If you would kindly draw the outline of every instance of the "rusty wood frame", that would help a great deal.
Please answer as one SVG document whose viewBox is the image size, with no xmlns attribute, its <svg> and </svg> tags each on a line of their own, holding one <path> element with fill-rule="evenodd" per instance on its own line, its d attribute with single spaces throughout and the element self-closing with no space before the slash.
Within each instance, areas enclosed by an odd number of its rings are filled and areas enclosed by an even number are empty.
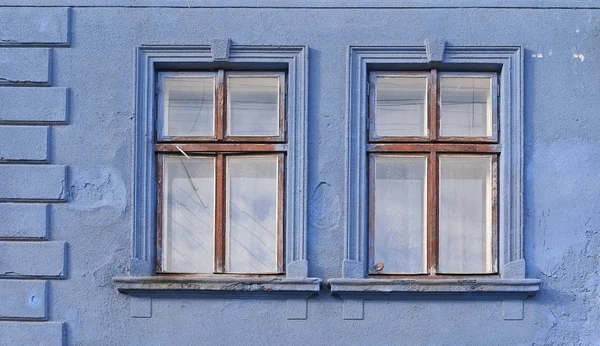
<svg viewBox="0 0 600 346">
<path fill-rule="evenodd" d="M 501 153 L 501 145 L 476 144 L 440 143 L 425 143 L 421 144 L 413 143 L 378 143 L 376 144 L 367 144 L 366 148 L 368 152 L 404 152 L 427 153 L 433 151 L 443 153 Z"/>
<path fill-rule="evenodd" d="M 238 136 L 227 136 L 226 132 L 227 120 L 227 100 L 226 71 L 218 70 L 215 76 L 214 123 L 214 137 L 157 137 L 154 147 L 156 158 L 156 179 L 157 183 L 156 214 L 157 232 L 155 245 L 156 251 L 155 269 L 157 274 L 166 275 L 198 275 L 205 276 L 226 274 L 233 276 L 279 276 L 285 272 L 285 219 L 285 160 L 288 148 L 286 137 L 286 111 L 285 107 L 286 97 L 286 81 L 284 72 L 244 73 L 249 76 L 277 75 L 279 82 L 279 128 L 280 136 L 275 137 L 269 136 L 244 137 Z M 277 155 L 278 164 L 277 231 L 277 268 L 276 273 L 253 274 L 226 273 L 225 269 L 226 251 L 225 241 L 226 233 L 226 157 L 236 155 L 256 156 L 254 155 Z M 163 207 L 164 176 L 163 159 L 164 155 L 184 157 L 181 151 L 192 157 L 209 155 L 215 158 L 215 187 L 214 248 L 213 273 L 176 273 L 163 271 L 163 232 L 163 220 L 166 212 Z M 158 114 L 157 123 L 161 120 Z"/>
<path fill-rule="evenodd" d="M 439 201 L 439 181 L 438 156 L 437 152 L 433 151 L 429 153 L 429 156 L 427 170 L 427 251 L 427 270 L 430 275 L 434 275 L 437 273 L 439 265 Z"/>
<path fill-rule="evenodd" d="M 154 146 L 155 152 L 166 153 L 180 153 L 178 147 L 187 153 L 215 153 L 219 152 L 224 153 L 247 152 L 287 152 L 287 144 L 245 143 L 216 143 L 212 144 L 206 143 L 161 143 Z"/>
<path fill-rule="evenodd" d="M 226 208 L 225 204 L 226 186 L 226 166 L 224 154 L 220 153 L 217 155 L 215 173 L 216 177 L 215 186 L 215 218 L 214 247 L 214 259 L 213 264 L 215 273 L 224 273 L 225 263 L 225 240 Z"/>
<path fill-rule="evenodd" d="M 277 223 L 277 272 L 282 275 L 285 271 L 285 248 L 284 229 L 285 207 L 285 154 L 281 152 L 278 156 L 278 190 L 277 213 L 278 222 Z"/>
<path fill-rule="evenodd" d="M 497 79 L 492 79 L 492 127 L 493 137 L 489 138 L 473 137 L 439 137 L 440 115 L 440 73 L 435 69 L 431 69 L 427 81 L 427 112 L 428 138 L 400 137 L 393 138 L 393 142 L 386 137 L 384 141 L 380 138 L 374 139 L 368 130 L 366 149 L 367 154 L 368 209 L 369 216 L 368 223 L 368 268 L 367 272 L 369 276 L 392 278 L 418 277 L 435 279 L 440 278 L 465 278 L 498 276 L 499 248 L 499 241 L 498 228 L 499 223 L 498 212 L 499 208 L 498 201 L 498 159 L 502 148 L 498 141 L 498 134 L 499 124 L 496 97 L 497 87 L 494 83 Z M 427 184 L 427 274 L 416 273 L 412 274 L 387 274 L 372 270 L 374 258 L 374 197 L 375 189 L 373 176 L 374 172 L 373 154 L 379 153 L 420 154 L 427 154 L 427 168 L 426 172 Z M 480 155 L 490 155 L 492 159 L 492 221 L 492 273 L 438 274 L 439 262 L 439 156 L 442 153 Z M 375 76 L 382 73 L 372 72 L 370 76 L 370 90 L 368 128 L 373 125 L 374 104 Z M 465 73 L 466 77 L 476 73 Z"/>
<path fill-rule="evenodd" d="M 155 241 L 156 255 L 155 262 L 156 272 L 163 272 L 162 262 L 163 264 L 163 245 L 162 247 L 163 239 L 163 218 L 164 214 L 163 209 L 163 168 L 162 155 L 157 155 L 156 160 L 157 165 L 156 172 L 157 191 L 156 206 L 156 210 L 157 216 L 156 220 L 157 224 L 157 229 Z"/>
</svg>

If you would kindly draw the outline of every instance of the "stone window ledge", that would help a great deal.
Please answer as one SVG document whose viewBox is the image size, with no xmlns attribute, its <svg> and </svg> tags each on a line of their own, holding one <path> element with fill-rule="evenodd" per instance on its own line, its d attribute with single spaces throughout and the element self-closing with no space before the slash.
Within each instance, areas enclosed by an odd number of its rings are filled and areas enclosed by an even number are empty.
<svg viewBox="0 0 600 346">
<path fill-rule="evenodd" d="M 452 293 L 480 293 L 497 294 L 521 296 L 531 296 L 536 294 L 540 288 L 540 279 L 499 279 L 495 278 L 457 279 L 362 279 L 335 278 L 327 280 L 332 294 L 340 296 L 347 295 L 359 296 L 363 295 L 373 299 L 378 296 L 397 295 L 405 295 L 413 293 L 439 293 L 443 294 Z"/>
<path fill-rule="evenodd" d="M 264 296 L 269 298 L 284 297 L 309 297 L 318 293 L 320 289 L 321 279 L 317 278 L 253 277 L 230 277 L 226 276 L 220 277 L 176 276 L 150 276 L 140 277 L 131 276 L 112 278 L 118 291 L 125 294 L 136 296 L 184 295 L 213 295 L 237 297 L 257 297 Z"/>
</svg>

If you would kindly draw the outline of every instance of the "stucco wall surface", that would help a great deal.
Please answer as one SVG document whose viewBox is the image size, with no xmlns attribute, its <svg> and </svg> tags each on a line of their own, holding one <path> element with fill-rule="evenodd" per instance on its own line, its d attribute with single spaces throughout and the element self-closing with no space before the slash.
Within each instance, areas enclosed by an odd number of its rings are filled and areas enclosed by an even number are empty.
<svg viewBox="0 0 600 346">
<path fill-rule="evenodd" d="M 21 139 L 0 140 L 0 151 L 25 156 L 0 164 L 0 239 L 0 293 L 0 305 L 10 306 L 0 313 L 0 344 L 135 345 L 235 345 L 239 344 L 294 345 L 600 345 L 600 135 L 600 8 L 529 8 L 322 8 L 84 7 L 12 7 L 10 2 L 0 9 L 0 15 L 13 21 L 0 26 L 0 133 L 25 133 Z M 363 320 L 343 320 L 342 301 L 323 287 L 319 295 L 309 299 L 306 320 L 287 320 L 284 299 L 200 299 L 180 296 L 152 298 L 150 318 L 132 318 L 131 297 L 116 291 L 112 278 L 127 274 L 132 245 L 132 211 L 134 122 L 135 48 L 141 45 L 208 45 L 212 39 L 230 38 L 232 45 L 308 45 L 308 246 L 309 276 L 325 280 L 341 276 L 344 244 L 347 92 L 348 46 L 420 46 L 429 37 L 438 37 L 455 46 L 522 46 L 524 50 L 524 248 L 528 277 L 542 279 L 540 293 L 524 301 L 523 320 L 504 320 L 501 300 L 477 297 L 412 296 L 399 300 L 365 300 Z M 45 139 L 27 140 L 41 132 Z M 31 23 L 26 29 L 15 30 L 22 23 Z M 8 305 L 3 299 L 23 299 Z M 28 103 L 25 88 L 33 89 Z M 24 125 L 41 130 L 22 131 Z M 18 289 L 33 291 L 17 295 Z M 13 217 L 16 209 L 23 218 Z"/>
</svg>

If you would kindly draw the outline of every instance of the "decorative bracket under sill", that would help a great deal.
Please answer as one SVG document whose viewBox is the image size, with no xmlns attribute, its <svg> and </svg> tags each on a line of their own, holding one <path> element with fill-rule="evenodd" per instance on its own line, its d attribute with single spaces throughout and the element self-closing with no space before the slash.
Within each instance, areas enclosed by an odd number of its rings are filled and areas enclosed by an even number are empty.
<svg viewBox="0 0 600 346">
<path fill-rule="evenodd" d="M 540 279 L 442 279 L 438 280 L 424 279 L 353 279 L 335 278 L 327 280 L 332 294 L 338 296 L 343 299 L 344 319 L 363 319 L 363 299 L 419 299 L 426 295 L 428 299 L 454 299 L 503 300 L 504 312 L 504 319 L 523 319 L 523 300 L 536 294 L 540 288 Z"/>
<path fill-rule="evenodd" d="M 286 309 L 287 319 L 299 320 L 306 319 L 307 309 L 307 299 L 311 296 L 318 294 L 320 290 L 321 278 L 280 278 L 242 277 L 222 277 L 156 276 L 134 277 L 113 277 L 118 292 L 132 296 L 132 304 L 137 304 L 140 297 L 150 304 L 153 297 L 168 298 L 241 298 L 286 299 Z M 151 311 L 151 306 L 145 309 Z M 142 317 L 135 315 L 131 317 Z"/>
</svg>

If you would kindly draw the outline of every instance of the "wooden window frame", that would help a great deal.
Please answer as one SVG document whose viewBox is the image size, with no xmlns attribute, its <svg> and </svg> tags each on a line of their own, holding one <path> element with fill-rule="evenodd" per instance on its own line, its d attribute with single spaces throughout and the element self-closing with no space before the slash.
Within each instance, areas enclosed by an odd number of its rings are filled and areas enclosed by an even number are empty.
<svg viewBox="0 0 600 346">
<path fill-rule="evenodd" d="M 285 165 L 288 148 L 286 136 L 286 72 L 261 71 L 245 72 L 219 70 L 215 73 L 193 72 L 158 72 L 157 109 L 154 151 L 156 166 L 157 197 L 156 206 L 156 249 L 155 272 L 161 275 L 183 275 L 190 274 L 202 276 L 211 275 L 234 275 L 252 276 L 281 275 L 285 273 L 285 238 L 284 234 L 285 212 L 285 183 L 286 172 Z M 183 157 L 188 156 L 215 157 L 215 190 L 214 245 L 213 273 L 177 273 L 163 271 L 162 264 L 163 250 L 163 220 L 165 213 L 162 207 L 163 175 L 162 158 L 166 155 Z M 275 272 L 253 273 L 225 272 L 226 214 L 226 158 L 230 156 L 263 156 L 265 155 L 276 155 L 278 160 L 277 225 L 277 264 Z M 162 87 L 165 76 L 198 76 L 215 75 L 214 121 L 214 136 L 170 137 L 161 136 L 161 131 L 164 105 Z M 274 76 L 279 79 L 279 105 L 278 110 L 279 136 L 232 136 L 226 134 L 227 118 L 227 78 L 229 74 L 257 77 Z"/>
<path fill-rule="evenodd" d="M 428 71 L 412 72 L 370 72 L 369 81 L 369 106 L 366 141 L 368 196 L 368 256 L 367 275 L 371 277 L 400 278 L 416 277 L 430 279 L 477 277 L 499 277 L 498 190 L 499 181 L 498 174 L 499 156 L 501 152 L 498 136 L 498 114 L 499 80 L 496 73 L 463 72 L 458 73 L 440 72 L 436 68 Z M 492 273 L 468 273 L 450 274 L 438 273 L 439 263 L 439 158 L 439 154 L 456 154 L 472 156 L 492 156 L 492 194 L 491 198 L 492 204 L 491 220 L 492 234 Z M 404 273 L 400 274 L 388 273 L 380 273 L 374 260 L 374 181 L 373 176 L 374 164 L 372 163 L 374 155 L 384 155 L 386 154 L 417 155 L 427 157 L 426 181 L 427 187 L 426 233 L 427 273 Z M 374 124 L 376 96 L 376 80 L 378 76 L 427 76 L 426 105 L 428 137 L 377 137 L 370 134 Z M 486 76 L 491 79 L 492 107 L 492 137 L 439 137 L 441 91 L 440 84 L 441 74 L 461 77 Z"/>
</svg>

